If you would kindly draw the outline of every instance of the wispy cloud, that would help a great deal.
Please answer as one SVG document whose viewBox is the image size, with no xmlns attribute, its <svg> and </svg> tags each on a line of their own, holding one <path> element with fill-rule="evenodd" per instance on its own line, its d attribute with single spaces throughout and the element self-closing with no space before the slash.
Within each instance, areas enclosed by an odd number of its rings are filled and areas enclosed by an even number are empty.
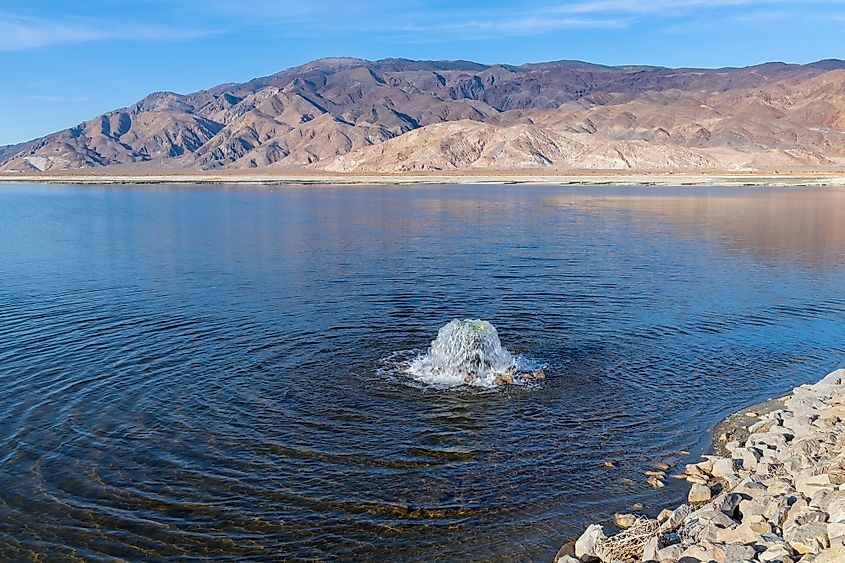
<svg viewBox="0 0 845 563">
<path fill-rule="evenodd" d="M 463 20 L 444 22 L 435 21 L 426 23 L 415 23 L 397 26 L 395 31 L 406 34 L 412 34 L 428 41 L 460 38 L 478 40 L 506 36 L 520 36 L 541 34 L 557 30 L 574 29 L 619 29 L 627 26 L 629 22 L 621 19 L 599 19 L 546 17 L 518 14 L 505 18 L 471 18 Z"/>
<path fill-rule="evenodd" d="M 94 100 L 94 98 L 90 96 L 72 96 L 50 95 L 27 95 L 25 99 L 42 102 L 62 104 L 71 103 L 86 103 Z"/>
<path fill-rule="evenodd" d="M 171 41 L 191 39 L 207 35 L 208 31 L 181 29 L 160 25 L 125 25 L 118 22 L 82 19 L 57 20 L 4 14 L 0 14 L 0 51 L 22 51 L 57 45 L 115 39 L 149 41 Z"/>
<path fill-rule="evenodd" d="M 692 11 L 725 8 L 750 8 L 783 5 L 795 5 L 795 1 L 787 0 L 644 0 L 640 1 L 632 0 L 587 0 L 574 2 L 562 3 L 548 7 L 546 11 L 550 13 L 589 14 L 656 14 L 662 16 L 688 15 Z M 807 0 L 801 4 L 818 6 L 825 5 L 840 5 L 845 4 L 845 0 Z"/>
</svg>

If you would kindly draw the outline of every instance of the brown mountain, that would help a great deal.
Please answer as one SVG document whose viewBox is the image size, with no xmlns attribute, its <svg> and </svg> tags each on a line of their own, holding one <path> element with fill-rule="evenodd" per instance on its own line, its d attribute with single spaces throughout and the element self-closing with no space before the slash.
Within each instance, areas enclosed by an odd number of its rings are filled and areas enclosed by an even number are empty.
<svg viewBox="0 0 845 563">
<path fill-rule="evenodd" d="M 845 62 L 830 60 L 807 65 L 772 63 L 747 68 L 683 69 L 638 66 L 608 67 L 571 60 L 518 66 L 480 64 L 462 61 L 323 59 L 242 84 L 228 84 L 186 95 L 165 92 L 152 94 L 131 107 L 112 111 L 72 128 L 23 144 L 0 148 L 0 170 L 23 172 L 92 169 L 159 172 L 164 171 L 267 168 L 274 170 L 306 170 L 390 172 L 437 170 L 580 169 L 689 170 L 845 169 Z"/>
</svg>

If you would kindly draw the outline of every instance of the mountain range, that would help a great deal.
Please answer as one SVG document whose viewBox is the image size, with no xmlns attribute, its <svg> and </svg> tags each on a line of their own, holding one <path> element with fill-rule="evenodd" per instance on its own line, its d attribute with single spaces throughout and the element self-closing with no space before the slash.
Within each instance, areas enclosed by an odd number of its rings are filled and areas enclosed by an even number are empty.
<svg viewBox="0 0 845 563">
<path fill-rule="evenodd" d="M 845 61 L 827 60 L 805 65 L 770 63 L 744 68 L 704 69 L 639 66 L 602 66 L 573 60 L 521 65 L 487 65 L 464 61 L 367 60 L 329 57 L 244 83 L 230 83 L 185 95 L 168 92 L 153 93 L 130 107 L 110 111 L 76 126 L 24 143 L 0 148 L 0 171 L 26 173 L 91 170 L 159 173 L 208 170 L 247 170 L 352 173 L 394 173 L 436 171 L 556 171 L 603 170 L 658 171 L 837 171 L 845 169 Z"/>
</svg>

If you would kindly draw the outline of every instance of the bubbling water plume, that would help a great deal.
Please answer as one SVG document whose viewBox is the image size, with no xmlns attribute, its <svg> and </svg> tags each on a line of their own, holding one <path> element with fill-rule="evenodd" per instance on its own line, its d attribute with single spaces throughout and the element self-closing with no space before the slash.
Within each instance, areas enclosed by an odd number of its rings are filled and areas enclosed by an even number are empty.
<svg viewBox="0 0 845 563">
<path fill-rule="evenodd" d="M 513 355 L 502 345 L 495 327 L 487 321 L 466 319 L 462 320 L 455 319 L 441 328 L 426 353 L 420 355 L 411 361 L 406 370 L 410 375 L 423 382 L 450 387 L 462 385 L 470 385 L 484 387 L 492 387 L 497 385 L 519 383 L 526 379 L 539 379 L 543 377 L 542 372 L 537 371 L 530 373 L 524 371 L 531 369 L 522 358 Z"/>
</svg>

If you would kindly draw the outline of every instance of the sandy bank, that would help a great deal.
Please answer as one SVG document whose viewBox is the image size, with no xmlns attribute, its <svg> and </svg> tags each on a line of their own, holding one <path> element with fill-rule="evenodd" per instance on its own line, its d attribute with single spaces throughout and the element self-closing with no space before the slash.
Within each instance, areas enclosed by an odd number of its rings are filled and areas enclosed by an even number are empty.
<svg viewBox="0 0 845 563">
<path fill-rule="evenodd" d="M 569 185 L 692 186 L 756 186 L 765 187 L 810 186 L 845 186 L 845 173 L 792 174 L 655 174 L 615 173 L 583 173 L 562 175 L 531 173 L 455 173 L 385 174 L 362 175 L 346 174 L 278 174 L 242 173 L 104 174 L 75 172 L 70 173 L 18 174 L 0 174 L 0 183 L 104 184 L 179 184 L 262 185 L 398 185 L 455 184 L 514 184 Z"/>
<path fill-rule="evenodd" d="M 687 465 L 682 476 L 691 484 L 687 503 L 673 510 L 665 510 L 654 519 L 644 515 L 619 515 L 615 518 L 619 531 L 609 536 L 601 525 L 591 525 L 576 542 L 565 547 L 556 559 L 562 563 L 597 561 L 717 562 L 830 563 L 845 561 L 845 368 L 828 375 L 815 385 L 802 385 L 785 397 L 770 400 L 738 412 L 718 424 L 714 430 L 714 449 L 719 455 L 706 455 L 700 463 Z"/>
</svg>

